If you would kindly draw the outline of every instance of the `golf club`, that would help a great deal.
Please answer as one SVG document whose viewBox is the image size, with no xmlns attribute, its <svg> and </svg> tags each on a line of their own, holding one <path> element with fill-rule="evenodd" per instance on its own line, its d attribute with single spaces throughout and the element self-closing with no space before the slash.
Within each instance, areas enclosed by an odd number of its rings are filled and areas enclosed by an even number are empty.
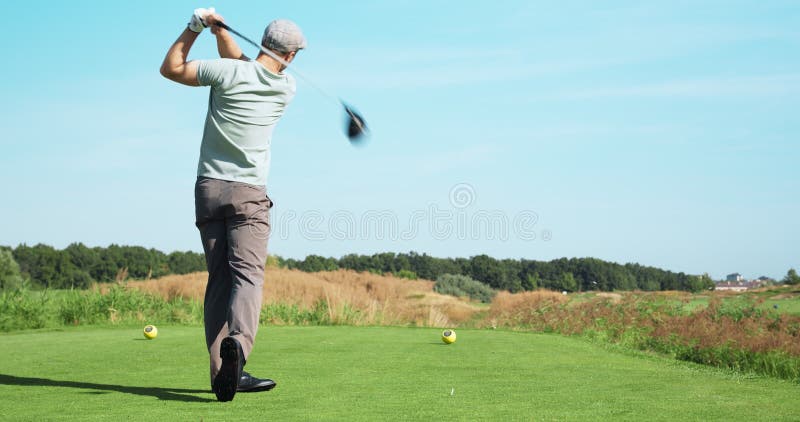
<svg viewBox="0 0 800 422">
<path fill-rule="evenodd" d="M 290 68 L 294 74 L 305 81 L 308 85 L 315 89 L 326 97 L 342 105 L 347 116 L 346 134 L 351 142 L 356 142 L 362 140 L 367 131 L 367 126 L 362 116 L 355 111 L 341 99 L 332 95 L 315 84 L 310 79 L 299 72 L 288 63 L 276 54 L 260 44 L 255 42 L 232 28 L 223 22 L 216 22 L 216 25 L 238 36 L 243 40 L 260 49 L 260 51 L 277 61 L 288 68 Z"/>
</svg>

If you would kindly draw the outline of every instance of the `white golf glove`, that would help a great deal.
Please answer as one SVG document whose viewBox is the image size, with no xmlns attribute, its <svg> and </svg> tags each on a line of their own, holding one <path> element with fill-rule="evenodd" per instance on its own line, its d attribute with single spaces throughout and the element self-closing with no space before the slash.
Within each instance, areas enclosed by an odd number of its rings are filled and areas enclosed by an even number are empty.
<svg viewBox="0 0 800 422">
<path fill-rule="evenodd" d="M 188 29 L 194 32 L 199 33 L 207 26 L 204 22 L 204 18 L 210 14 L 215 13 L 215 9 L 212 7 L 207 9 L 201 8 L 195 9 L 188 25 Z"/>
</svg>

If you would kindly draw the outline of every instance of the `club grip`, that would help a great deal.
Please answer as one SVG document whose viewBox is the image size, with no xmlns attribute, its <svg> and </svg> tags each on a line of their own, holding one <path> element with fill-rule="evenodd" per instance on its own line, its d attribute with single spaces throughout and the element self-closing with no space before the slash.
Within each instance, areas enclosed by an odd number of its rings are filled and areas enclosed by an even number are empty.
<svg viewBox="0 0 800 422">
<path fill-rule="evenodd" d="M 223 22 L 219 22 L 219 21 L 215 23 L 215 25 L 227 30 L 230 30 L 230 27 L 226 24 Z"/>
</svg>

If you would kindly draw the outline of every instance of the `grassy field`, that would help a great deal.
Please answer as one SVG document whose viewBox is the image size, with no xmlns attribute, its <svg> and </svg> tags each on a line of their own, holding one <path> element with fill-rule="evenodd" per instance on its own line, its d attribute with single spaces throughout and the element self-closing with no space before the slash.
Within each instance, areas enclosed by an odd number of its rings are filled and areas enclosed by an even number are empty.
<svg viewBox="0 0 800 422">
<path fill-rule="evenodd" d="M 723 301 L 740 301 L 744 299 L 751 299 L 755 301 L 760 302 L 758 307 L 765 310 L 774 310 L 779 313 L 791 315 L 800 316 L 800 288 L 787 287 L 777 288 L 766 290 L 741 293 L 736 293 L 720 294 L 719 292 L 713 293 L 723 298 Z M 695 311 L 707 306 L 711 298 L 709 294 L 703 293 L 688 296 L 688 300 L 683 307 L 686 311 Z"/>
<path fill-rule="evenodd" d="M 663 300 L 670 301 L 682 305 L 683 310 L 687 312 L 693 312 L 706 308 L 713 297 L 718 297 L 724 302 L 734 302 L 748 300 L 759 302 L 758 307 L 765 310 L 773 310 L 781 314 L 800 316 L 800 287 L 784 286 L 740 293 L 724 292 L 719 291 L 713 292 L 690 293 L 686 292 L 658 292 L 654 293 L 638 292 L 638 294 L 660 296 Z M 570 303 L 575 304 L 591 301 L 597 297 L 603 295 L 613 298 L 626 292 L 611 293 L 585 292 L 570 294 Z"/>
<path fill-rule="evenodd" d="M 770 376 L 800 383 L 800 288 L 787 286 L 736 294 L 728 292 L 586 292 L 565 295 L 545 290 L 517 293 L 499 292 L 488 305 L 433 292 L 433 282 L 349 271 L 311 273 L 275 268 L 268 270 L 261 324 L 268 326 L 367 326 L 448 327 L 477 329 L 494 328 L 585 337 L 633 350 L 656 352 L 675 359 Z M 0 333 L 20 330 L 99 325 L 114 326 L 143 325 L 151 320 L 166 325 L 198 325 L 202 323 L 202 300 L 207 273 L 196 273 L 153 280 L 99 285 L 89 290 L 39 292 L 23 289 L 0 292 Z"/>
<path fill-rule="evenodd" d="M 144 341 L 138 328 L 70 328 L 58 331 L 22 332 L 0 335 L 0 350 L 7 352 L 0 364 L 0 419 L 27 420 L 262 420 L 268 418 L 283 420 L 435 420 L 798 420 L 800 384 L 766 378 L 750 377 L 632 352 L 622 352 L 574 338 L 496 330 L 459 330 L 459 341 L 450 347 L 439 342 L 437 329 L 370 327 L 263 327 L 256 350 L 247 367 L 253 374 L 274 377 L 279 386 L 269 393 L 239 394 L 232 403 L 217 403 L 208 388 L 206 355 L 200 327 L 161 326 L 158 340 Z"/>
</svg>

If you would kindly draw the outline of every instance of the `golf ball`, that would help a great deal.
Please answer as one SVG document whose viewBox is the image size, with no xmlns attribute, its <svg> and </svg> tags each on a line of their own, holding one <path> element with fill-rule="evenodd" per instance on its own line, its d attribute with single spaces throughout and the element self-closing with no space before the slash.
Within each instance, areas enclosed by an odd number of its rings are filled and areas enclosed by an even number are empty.
<svg viewBox="0 0 800 422">
<path fill-rule="evenodd" d="M 153 325 L 148 325 L 144 327 L 143 333 L 144 337 L 150 340 L 155 339 L 157 336 L 158 332 L 157 328 Z"/>
<path fill-rule="evenodd" d="M 442 341 L 447 344 L 451 344 L 455 342 L 456 340 L 456 334 L 454 330 L 448 329 L 442 332 Z"/>
</svg>

